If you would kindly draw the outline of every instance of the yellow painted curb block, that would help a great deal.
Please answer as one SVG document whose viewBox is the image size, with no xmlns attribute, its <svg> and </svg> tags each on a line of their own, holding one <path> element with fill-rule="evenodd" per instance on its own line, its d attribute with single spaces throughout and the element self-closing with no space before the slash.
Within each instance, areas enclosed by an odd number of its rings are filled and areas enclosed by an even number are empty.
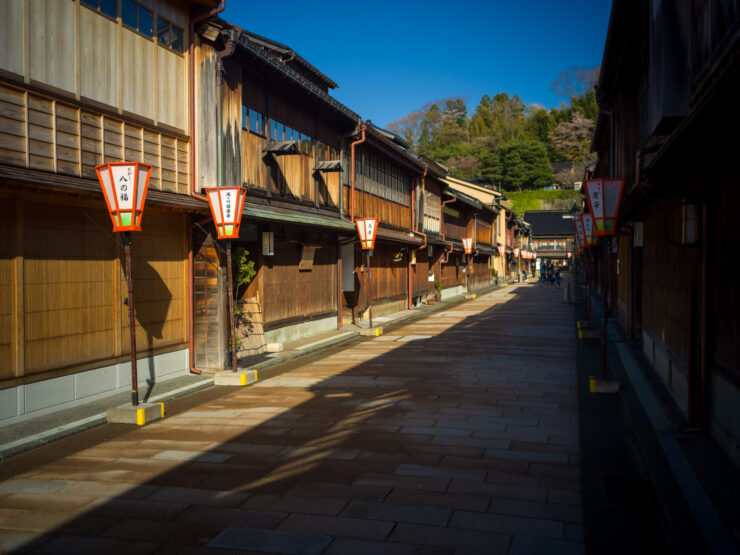
<svg viewBox="0 0 740 555">
<path fill-rule="evenodd" d="M 246 374 L 244 373 L 243 372 L 240 376 L 240 385 L 243 386 L 247 385 Z"/>
<path fill-rule="evenodd" d="M 590 393 L 595 393 L 596 388 L 595 383 L 596 385 L 596 381 L 594 377 L 595 376 L 590 376 L 589 379 L 589 389 Z"/>
<path fill-rule="evenodd" d="M 255 382 L 259 381 L 258 376 L 258 370 L 254 370 Z"/>
<path fill-rule="evenodd" d="M 141 426 L 145 424 L 146 419 L 145 414 L 145 409 L 141 408 L 136 410 L 136 415 L 137 425 Z"/>
<path fill-rule="evenodd" d="M 475 294 L 473 294 L 472 297 L 474 299 L 478 296 Z"/>
<path fill-rule="evenodd" d="M 162 401 L 162 403 L 158 403 L 161 407 L 161 418 L 164 418 L 165 416 L 165 405 Z"/>
<path fill-rule="evenodd" d="M 583 330 L 579 329 L 578 334 L 579 339 L 582 339 L 583 337 L 582 331 Z"/>
<path fill-rule="evenodd" d="M 383 327 L 378 327 L 380 328 L 375 328 L 375 335 L 376 337 L 382 335 L 383 333 Z"/>
</svg>

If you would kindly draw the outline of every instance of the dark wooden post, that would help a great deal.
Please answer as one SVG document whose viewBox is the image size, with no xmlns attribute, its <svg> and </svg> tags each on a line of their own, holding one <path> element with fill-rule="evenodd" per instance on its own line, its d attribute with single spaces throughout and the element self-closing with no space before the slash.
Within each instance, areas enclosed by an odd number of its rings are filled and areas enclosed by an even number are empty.
<svg viewBox="0 0 740 555">
<path fill-rule="evenodd" d="M 139 406 L 138 389 L 137 362 L 136 339 L 135 316 L 133 289 L 132 262 L 131 249 L 131 232 L 125 231 L 122 236 L 125 259 L 125 271 L 128 293 L 127 302 L 129 310 L 130 345 L 131 361 L 131 377 L 132 381 L 131 390 L 132 406 Z"/>
<path fill-rule="evenodd" d="M 372 303 L 371 280 L 371 272 L 370 267 L 371 255 L 372 249 L 367 254 L 367 281 L 368 283 L 367 288 L 368 302 L 369 324 L 370 329 L 373 327 L 372 318 Z"/>
<path fill-rule="evenodd" d="M 231 346 L 232 364 L 232 370 L 235 374 L 237 371 L 237 345 L 234 306 L 233 284 L 232 267 L 232 259 L 231 240 L 227 240 L 226 245 L 227 266 L 228 288 L 228 297 L 229 301 L 228 305 L 230 321 Z"/>
</svg>

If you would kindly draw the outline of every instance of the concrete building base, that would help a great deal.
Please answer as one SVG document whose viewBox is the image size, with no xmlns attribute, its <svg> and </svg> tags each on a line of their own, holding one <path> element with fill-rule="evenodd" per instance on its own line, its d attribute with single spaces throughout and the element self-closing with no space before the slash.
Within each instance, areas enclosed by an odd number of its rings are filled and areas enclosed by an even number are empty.
<svg viewBox="0 0 740 555">
<path fill-rule="evenodd" d="M 108 423 L 117 423 L 143 425 L 160 419 L 164 417 L 164 403 L 141 403 L 135 406 L 129 405 L 114 407 L 107 410 L 107 419 Z"/>
<path fill-rule="evenodd" d="M 238 372 L 226 371 L 220 372 L 214 375 L 214 385 L 219 386 L 245 386 L 254 383 L 258 380 L 256 370 L 239 370 Z"/>
</svg>

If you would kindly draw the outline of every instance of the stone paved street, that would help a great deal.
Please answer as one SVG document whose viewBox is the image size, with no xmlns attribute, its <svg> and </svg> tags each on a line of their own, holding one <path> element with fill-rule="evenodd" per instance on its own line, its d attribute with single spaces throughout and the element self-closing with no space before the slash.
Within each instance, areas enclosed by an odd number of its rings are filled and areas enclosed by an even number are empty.
<svg viewBox="0 0 740 555">
<path fill-rule="evenodd" d="M 288 553 L 583 553 L 573 306 L 562 303 L 562 290 L 524 284 L 500 289 L 374 338 L 353 344 L 250 387 L 238 388 L 196 407 L 141 428 L 132 428 L 76 453 L 21 472 L 0 483 L 0 551 L 139 553 L 273 552 Z"/>
</svg>

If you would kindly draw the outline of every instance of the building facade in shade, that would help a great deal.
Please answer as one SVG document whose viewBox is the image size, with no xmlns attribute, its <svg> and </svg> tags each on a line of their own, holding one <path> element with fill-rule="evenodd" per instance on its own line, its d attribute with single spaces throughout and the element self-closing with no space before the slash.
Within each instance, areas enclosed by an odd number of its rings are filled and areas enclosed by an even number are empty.
<svg viewBox="0 0 740 555">
<path fill-rule="evenodd" d="M 591 148 L 599 155 L 591 177 L 622 177 L 626 182 L 617 232 L 609 249 L 610 265 L 601 254 L 590 253 L 597 271 L 594 286 L 600 285 L 603 268 L 611 268 L 611 297 L 606 300 L 611 312 L 630 336 L 641 341 L 644 354 L 692 426 L 708 431 L 740 465 L 740 318 L 740 295 L 735 272 L 729 270 L 736 240 L 731 229 L 739 199 L 740 181 L 736 161 L 738 140 L 720 131 L 734 128 L 738 120 L 737 110 L 727 110 L 735 104 L 740 67 L 735 46 L 740 35 L 740 12 L 736 2 L 701 0 L 683 3 L 616 0 L 613 5 L 597 89 L 600 112 Z"/>
<path fill-rule="evenodd" d="M 574 213 L 570 211 L 556 210 L 533 210 L 524 212 L 524 220 L 531 225 L 531 244 L 539 259 L 549 259 L 560 263 L 569 261 L 568 254 L 574 255 L 574 238 L 575 234 L 574 221 Z"/>
</svg>

